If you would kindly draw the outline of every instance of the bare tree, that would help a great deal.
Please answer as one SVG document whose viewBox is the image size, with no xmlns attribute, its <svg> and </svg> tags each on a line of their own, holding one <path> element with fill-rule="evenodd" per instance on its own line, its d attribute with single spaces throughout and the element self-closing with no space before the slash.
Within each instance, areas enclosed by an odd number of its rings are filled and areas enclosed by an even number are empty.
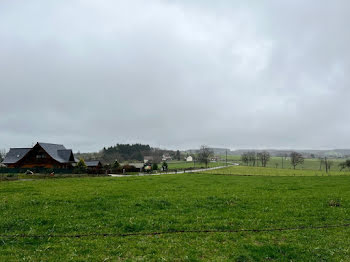
<svg viewBox="0 0 350 262">
<path fill-rule="evenodd" d="M 320 165 L 319 170 L 321 171 L 322 170 L 322 166 L 324 163 L 324 159 L 321 157 L 318 158 L 320 162 Z"/>
<path fill-rule="evenodd" d="M 248 165 L 249 164 L 249 160 L 248 153 L 242 153 L 241 158 L 242 163 Z"/>
<path fill-rule="evenodd" d="M 202 145 L 197 156 L 197 160 L 202 163 L 204 163 L 207 168 L 210 160 L 210 157 L 213 156 L 213 151 L 208 147 L 204 145 Z"/>
<path fill-rule="evenodd" d="M 320 162 L 320 172 L 322 169 L 323 164 L 325 166 L 325 170 L 327 174 L 331 169 L 331 166 L 332 168 L 334 162 L 331 160 L 330 160 L 326 157 L 322 158 L 319 158 Z"/>
<path fill-rule="evenodd" d="M 297 165 L 305 163 L 304 162 L 304 156 L 303 158 L 302 154 L 296 152 L 292 152 L 290 155 L 291 159 L 291 164 L 294 168 L 295 170 Z"/>
<path fill-rule="evenodd" d="M 151 155 L 153 159 L 153 163 L 161 163 L 163 153 L 162 151 L 158 149 L 154 149 L 150 155 Z"/>
<path fill-rule="evenodd" d="M 281 158 L 281 166 L 283 170 L 284 167 L 284 161 L 287 160 L 288 154 L 287 153 L 283 153 L 279 155 Z"/>
<path fill-rule="evenodd" d="M 3 161 L 6 155 L 6 150 L 5 149 L 1 149 L 0 152 L 0 163 Z"/>
<path fill-rule="evenodd" d="M 251 166 L 255 166 L 256 164 L 256 152 L 252 151 L 253 152 L 248 152 L 247 154 L 248 158 L 248 162 Z"/>
<path fill-rule="evenodd" d="M 270 155 L 269 152 L 265 151 L 257 153 L 257 159 L 261 162 L 261 166 L 263 167 L 267 167 L 266 166 L 270 159 Z"/>
<path fill-rule="evenodd" d="M 349 159 L 347 160 L 346 161 L 339 164 L 340 170 L 341 171 L 345 169 L 350 169 L 350 160 Z"/>
<path fill-rule="evenodd" d="M 325 157 L 323 162 L 324 162 L 325 167 L 326 171 L 327 174 L 329 171 L 330 171 L 333 164 L 333 161 L 328 159 L 326 158 L 328 157 Z"/>
</svg>

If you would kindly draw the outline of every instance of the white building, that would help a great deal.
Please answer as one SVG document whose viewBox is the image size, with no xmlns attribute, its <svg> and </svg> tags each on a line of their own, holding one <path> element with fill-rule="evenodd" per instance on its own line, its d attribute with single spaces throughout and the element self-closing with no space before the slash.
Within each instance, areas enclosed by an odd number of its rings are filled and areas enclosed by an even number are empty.
<svg viewBox="0 0 350 262">
<path fill-rule="evenodd" d="M 186 161 L 189 162 L 193 162 L 193 157 L 192 156 L 188 156 L 187 158 L 186 156 Z"/>
<path fill-rule="evenodd" d="M 172 159 L 170 155 L 168 154 L 164 154 L 162 157 L 162 161 L 171 161 Z"/>
</svg>

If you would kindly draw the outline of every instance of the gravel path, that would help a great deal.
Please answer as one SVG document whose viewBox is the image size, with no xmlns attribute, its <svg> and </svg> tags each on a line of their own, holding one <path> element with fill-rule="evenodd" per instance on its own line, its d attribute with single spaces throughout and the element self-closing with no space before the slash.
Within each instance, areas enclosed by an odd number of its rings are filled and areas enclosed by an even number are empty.
<svg viewBox="0 0 350 262">
<path fill-rule="evenodd" d="M 200 172 L 213 170 L 225 168 L 230 166 L 232 165 L 227 165 L 229 166 L 222 166 L 210 168 L 202 169 L 191 170 L 183 171 L 174 172 L 176 171 L 169 172 L 153 173 L 147 174 L 149 173 L 142 173 L 131 175 L 113 174 L 108 174 L 112 177 L 124 177 L 141 176 L 156 176 L 170 174 L 178 174 L 191 173 L 195 173 Z"/>
</svg>

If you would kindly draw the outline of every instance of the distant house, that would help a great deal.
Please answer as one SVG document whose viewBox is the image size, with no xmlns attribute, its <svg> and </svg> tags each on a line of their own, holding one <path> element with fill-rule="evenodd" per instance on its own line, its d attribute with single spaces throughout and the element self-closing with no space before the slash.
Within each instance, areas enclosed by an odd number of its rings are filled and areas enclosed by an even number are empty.
<svg viewBox="0 0 350 262">
<path fill-rule="evenodd" d="M 144 156 L 144 163 L 154 162 L 152 161 L 154 160 L 153 156 Z"/>
<path fill-rule="evenodd" d="M 188 156 L 187 158 L 186 156 L 186 161 L 189 162 L 193 162 L 193 157 L 192 156 Z"/>
<path fill-rule="evenodd" d="M 145 165 L 144 163 L 130 163 L 126 165 L 129 166 L 130 166 L 138 170 L 136 171 L 138 172 L 142 172 L 143 169 Z"/>
<path fill-rule="evenodd" d="M 32 148 L 11 148 L 7 154 L 3 162 L 7 167 L 12 168 L 71 168 L 75 161 L 73 153 L 71 149 L 67 149 L 62 145 L 56 144 L 42 143 L 38 143 Z"/>
<path fill-rule="evenodd" d="M 129 166 L 132 166 L 136 168 L 141 169 L 144 167 L 144 163 L 128 163 Z"/>
<path fill-rule="evenodd" d="M 103 168 L 103 166 L 101 162 L 97 160 L 94 160 L 90 161 L 85 161 L 86 166 L 89 168 L 95 169 L 99 169 Z"/>
<path fill-rule="evenodd" d="M 164 154 L 162 157 L 162 161 L 171 161 L 172 159 L 172 157 L 168 154 Z"/>
</svg>

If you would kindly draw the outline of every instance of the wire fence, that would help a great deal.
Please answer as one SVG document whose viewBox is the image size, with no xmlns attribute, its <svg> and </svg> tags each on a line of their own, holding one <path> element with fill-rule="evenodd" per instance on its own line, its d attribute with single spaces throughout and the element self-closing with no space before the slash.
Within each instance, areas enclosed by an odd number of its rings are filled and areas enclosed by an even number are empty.
<svg viewBox="0 0 350 262">
<path fill-rule="evenodd" d="M 159 235 L 182 234 L 191 234 L 214 233 L 240 233 L 249 232 L 253 233 L 274 232 L 292 231 L 311 230 L 330 229 L 341 228 L 345 228 L 350 227 L 350 223 L 345 224 L 331 225 L 311 226 L 286 227 L 276 228 L 254 229 L 229 229 L 197 230 L 174 230 L 170 231 L 148 232 L 142 232 L 120 233 L 96 233 L 74 234 L 50 234 L 46 235 L 34 234 L 0 234 L 0 238 L 62 238 L 77 238 L 100 237 L 121 237 L 144 236 L 155 236 Z"/>
<path fill-rule="evenodd" d="M 29 170 L 35 173 L 44 174 L 56 173 L 59 174 L 71 174 L 75 171 L 74 170 L 73 168 L 68 169 L 64 168 L 49 168 L 35 167 L 33 168 L 0 168 L 0 174 L 18 174 L 25 173 Z"/>
</svg>

